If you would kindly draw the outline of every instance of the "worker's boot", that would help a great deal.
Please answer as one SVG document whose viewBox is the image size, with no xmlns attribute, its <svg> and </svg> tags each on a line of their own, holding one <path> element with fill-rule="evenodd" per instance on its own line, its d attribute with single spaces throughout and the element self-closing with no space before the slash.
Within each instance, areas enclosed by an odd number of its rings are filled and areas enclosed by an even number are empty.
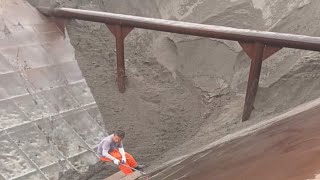
<svg viewBox="0 0 320 180">
<path fill-rule="evenodd" d="M 146 165 L 139 165 L 134 168 L 140 171 L 142 171 L 145 166 Z"/>
</svg>

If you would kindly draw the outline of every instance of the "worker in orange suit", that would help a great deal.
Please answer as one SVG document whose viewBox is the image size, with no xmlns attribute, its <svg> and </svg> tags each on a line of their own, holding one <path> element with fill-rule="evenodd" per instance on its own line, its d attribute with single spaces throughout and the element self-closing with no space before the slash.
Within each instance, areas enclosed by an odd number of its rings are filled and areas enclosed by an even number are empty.
<svg viewBox="0 0 320 180">
<path fill-rule="evenodd" d="M 119 168 L 123 173 L 127 175 L 132 173 L 134 171 L 130 168 L 138 169 L 136 170 L 142 170 L 144 166 L 142 165 L 138 165 L 138 164 L 134 158 L 129 153 L 125 152 L 123 147 L 122 140 L 123 140 L 125 136 L 125 132 L 121 130 L 117 130 L 115 133 L 110 135 L 106 137 L 99 143 L 98 147 L 97 152 L 100 158 L 100 160 L 107 162 L 111 162 L 111 161 L 115 164 L 119 166 Z"/>
</svg>

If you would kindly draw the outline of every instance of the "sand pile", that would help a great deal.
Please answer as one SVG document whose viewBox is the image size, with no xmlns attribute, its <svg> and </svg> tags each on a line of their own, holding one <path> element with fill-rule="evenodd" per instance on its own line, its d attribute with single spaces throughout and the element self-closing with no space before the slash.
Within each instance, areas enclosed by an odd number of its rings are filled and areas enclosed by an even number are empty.
<svg viewBox="0 0 320 180">
<path fill-rule="evenodd" d="M 193 151 L 193 150 L 228 134 L 270 117 L 284 112 L 302 103 L 319 97 L 320 93 L 319 72 L 320 68 L 319 53 L 288 49 L 283 49 L 263 63 L 260 87 L 255 104 L 255 109 L 249 122 L 241 123 L 241 117 L 250 61 L 240 47 L 237 42 L 226 41 L 165 33 L 136 29 L 127 37 L 125 48 L 128 88 L 125 94 L 119 94 L 116 84 L 115 43 L 114 38 L 103 24 L 85 22 L 76 20 L 71 22 L 68 29 L 72 43 L 75 47 L 77 60 L 103 116 L 108 131 L 121 128 L 128 132 L 125 142 L 126 149 L 137 157 L 139 161 L 152 167 L 156 167 L 166 161 Z M 293 0 L 289 2 L 278 0 L 173 0 L 158 0 L 154 1 L 144 0 L 121 1 L 117 0 L 94 0 L 90 1 L 60 0 L 60 6 L 98 10 L 142 16 L 177 20 L 242 28 L 319 36 L 319 22 L 320 13 L 317 9 L 320 2 L 308 0 Z M 32 2 L 36 5 L 40 0 Z"/>
</svg>

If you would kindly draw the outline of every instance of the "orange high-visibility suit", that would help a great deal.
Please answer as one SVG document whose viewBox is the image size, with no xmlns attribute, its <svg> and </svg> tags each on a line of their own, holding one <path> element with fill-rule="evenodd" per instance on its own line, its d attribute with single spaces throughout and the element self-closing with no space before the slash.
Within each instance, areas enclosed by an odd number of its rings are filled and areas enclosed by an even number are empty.
<svg viewBox="0 0 320 180">
<path fill-rule="evenodd" d="M 138 165 L 136 161 L 133 157 L 133 156 L 126 152 L 125 151 L 126 160 L 126 164 L 124 165 L 129 166 L 133 168 L 137 167 L 137 165 Z M 127 175 L 132 173 L 133 172 L 132 169 L 129 168 L 124 166 L 120 163 L 119 165 L 119 169 L 125 174 Z M 116 149 L 114 150 L 110 153 L 109 154 L 114 157 L 120 161 L 121 161 L 122 157 L 119 151 L 117 150 L 119 149 Z M 111 162 L 113 161 L 108 158 L 104 157 L 100 157 L 100 160 L 107 162 Z"/>
</svg>

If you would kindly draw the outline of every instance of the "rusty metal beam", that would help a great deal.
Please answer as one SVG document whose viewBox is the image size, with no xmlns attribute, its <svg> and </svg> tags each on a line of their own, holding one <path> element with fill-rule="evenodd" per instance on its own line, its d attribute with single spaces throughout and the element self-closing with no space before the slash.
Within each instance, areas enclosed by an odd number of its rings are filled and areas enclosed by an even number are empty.
<svg viewBox="0 0 320 180">
<path fill-rule="evenodd" d="M 254 102 L 256 95 L 258 87 L 262 64 L 265 45 L 264 45 L 260 43 L 255 43 L 251 45 L 254 46 L 254 50 L 253 59 L 251 60 L 251 64 L 250 69 L 248 82 L 245 100 L 245 104 L 243 112 L 242 121 L 244 121 L 248 120 L 254 107 Z"/>
<path fill-rule="evenodd" d="M 142 17 L 94 11 L 68 8 L 55 8 L 39 7 L 38 10 L 44 14 L 51 16 L 84 20 L 89 21 L 100 22 L 112 25 L 119 25 L 161 31 L 183 34 L 222 39 L 245 42 L 259 42 L 266 45 L 278 47 L 284 47 L 308 50 L 316 51 L 320 51 L 320 37 L 315 37 L 299 35 L 271 32 L 250 30 L 246 29 L 239 29 L 227 27 L 184 22 L 151 18 Z"/>
<path fill-rule="evenodd" d="M 118 88 L 121 93 L 124 93 L 125 91 L 125 71 L 124 52 L 124 40 L 127 35 L 131 32 L 133 28 L 131 27 L 125 27 L 118 25 L 107 25 L 108 28 L 115 37 L 116 41 L 116 45 L 117 63 L 117 78 Z"/>
<path fill-rule="evenodd" d="M 239 42 L 240 45 L 249 57 L 251 60 L 251 64 L 248 83 L 247 85 L 247 89 L 245 102 L 243 114 L 242 121 L 245 121 L 249 119 L 251 113 L 254 108 L 253 106 L 257 91 L 261 70 L 262 61 L 266 59 L 281 49 L 281 47 L 275 47 L 264 45 L 260 43 L 253 43 Z"/>
</svg>

